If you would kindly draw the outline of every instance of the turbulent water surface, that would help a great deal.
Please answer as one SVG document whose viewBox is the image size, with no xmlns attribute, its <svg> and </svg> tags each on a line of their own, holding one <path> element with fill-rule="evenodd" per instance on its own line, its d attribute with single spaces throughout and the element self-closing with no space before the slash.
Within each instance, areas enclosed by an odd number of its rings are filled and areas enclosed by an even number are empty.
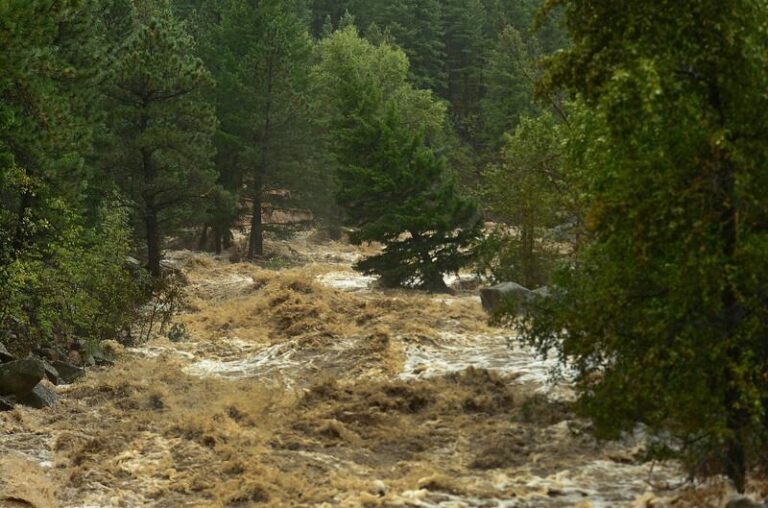
<svg viewBox="0 0 768 508">
<path fill-rule="evenodd" d="M 515 341 L 515 331 L 488 327 L 476 293 L 463 290 L 452 296 L 377 290 L 374 279 L 356 274 L 350 266 L 362 253 L 343 244 L 313 244 L 301 236 L 290 245 L 290 252 L 300 254 L 300 267 L 276 271 L 185 253 L 173 254 L 189 282 L 184 310 L 177 320 L 189 334 L 175 343 L 161 335 L 125 351 L 115 368 L 90 372 L 84 381 L 60 389 L 62 400 L 55 409 L 42 411 L 19 409 L 1 416 L 0 499 L 17 499 L 33 506 L 91 507 L 112 506 L 348 506 L 501 507 L 718 506 L 719 498 L 682 485 L 681 473 L 675 464 L 643 464 L 641 443 L 630 437 L 619 443 L 599 443 L 590 437 L 586 423 L 574 419 L 567 406 L 572 394 L 567 384 L 550 382 L 551 360 L 541 360 Z"/>
</svg>

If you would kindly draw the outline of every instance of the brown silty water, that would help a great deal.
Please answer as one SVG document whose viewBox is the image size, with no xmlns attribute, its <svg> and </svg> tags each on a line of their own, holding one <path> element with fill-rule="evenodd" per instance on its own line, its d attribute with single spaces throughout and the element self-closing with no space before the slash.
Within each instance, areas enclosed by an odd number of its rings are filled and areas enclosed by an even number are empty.
<svg viewBox="0 0 768 508">
<path fill-rule="evenodd" d="M 450 296 L 375 289 L 373 280 L 351 271 L 351 264 L 362 253 L 354 247 L 334 243 L 316 244 L 301 236 L 289 243 L 274 243 L 272 249 L 284 248 L 303 263 L 299 267 L 272 271 L 249 264 L 233 264 L 204 255 L 181 252 L 172 255 L 188 280 L 185 308 L 176 321 L 186 326 L 190 336 L 176 343 L 161 335 L 138 347 L 125 351 L 114 368 L 91 371 L 83 382 L 59 389 L 63 400 L 53 409 L 41 411 L 18 409 L 0 416 L 0 506 L 77 507 L 142 506 L 497 507 L 721 506 L 726 492 L 721 481 L 697 487 L 685 485 L 676 463 L 643 464 L 641 443 L 632 437 L 618 443 L 599 443 L 590 436 L 587 424 L 574 418 L 567 405 L 572 395 L 567 384 L 555 385 L 547 380 L 552 365 L 516 344 L 514 331 L 488 327 L 476 293 L 469 291 Z"/>
</svg>

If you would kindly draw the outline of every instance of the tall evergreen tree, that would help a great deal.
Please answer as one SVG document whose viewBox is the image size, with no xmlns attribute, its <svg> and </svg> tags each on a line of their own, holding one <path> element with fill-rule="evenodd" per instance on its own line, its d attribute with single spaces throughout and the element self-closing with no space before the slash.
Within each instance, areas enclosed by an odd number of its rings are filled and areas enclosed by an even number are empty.
<svg viewBox="0 0 768 508">
<path fill-rule="evenodd" d="M 149 270 L 154 277 L 159 276 L 163 235 L 171 233 L 174 226 L 205 209 L 204 200 L 214 190 L 215 174 L 211 169 L 212 137 L 216 122 L 212 107 L 202 100 L 201 91 L 211 79 L 201 60 L 194 55 L 194 43 L 184 26 L 175 16 L 168 1 L 133 1 L 121 14 L 126 15 L 127 35 L 116 47 L 116 68 L 108 83 L 107 93 L 110 98 L 109 124 L 113 142 L 106 162 L 115 180 L 136 205 L 136 229 L 145 240 Z"/>
<path fill-rule="evenodd" d="M 539 76 L 535 61 L 542 56 L 537 38 L 530 36 L 526 41 L 519 31 L 508 25 L 501 32 L 489 55 L 484 71 L 484 81 L 486 85 L 486 93 L 481 101 L 482 121 L 482 135 L 485 145 L 491 150 L 498 150 L 504 134 L 513 132 L 523 115 L 536 115 L 540 108 L 534 101 L 534 86 Z"/>
<path fill-rule="evenodd" d="M 317 62 L 313 68 L 311 79 L 314 88 L 313 93 L 317 103 L 317 114 L 325 120 L 325 130 L 336 132 L 349 124 L 359 104 L 361 91 L 373 83 L 383 96 L 383 100 L 396 102 L 403 113 L 403 117 L 414 131 L 422 130 L 430 141 L 440 143 L 444 141 L 447 125 L 445 104 L 435 98 L 432 91 L 416 89 L 408 78 L 409 61 L 403 50 L 386 42 L 376 45 L 360 36 L 355 26 L 346 26 L 321 41 L 317 47 Z"/>
<path fill-rule="evenodd" d="M 489 48 L 490 36 L 486 31 L 486 12 L 480 0 L 444 0 L 443 8 L 446 60 L 448 82 L 447 97 L 452 106 L 452 113 L 457 127 L 465 139 L 471 139 L 473 126 L 479 111 L 479 102 L 483 94 L 482 71 L 485 57 Z"/>
<path fill-rule="evenodd" d="M 446 58 L 444 50 L 442 8 L 439 0 L 397 0 L 380 4 L 376 11 L 369 13 L 373 23 L 385 31 L 394 43 L 401 47 L 408 57 L 410 63 L 409 72 L 411 80 L 416 87 L 429 89 L 441 95 L 445 94 L 447 89 Z"/>
<path fill-rule="evenodd" d="M 442 274 L 456 272 L 471 261 L 469 248 L 479 235 L 480 216 L 474 204 L 457 196 L 455 184 L 446 171 L 445 161 L 426 145 L 422 134 L 415 134 L 398 112 L 394 103 L 383 103 L 380 92 L 372 88 L 360 97 L 363 101 L 351 127 L 340 132 L 339 157 L 342 163 L 339 173 L 339 201 L 345 210 L 347 223 L 354 228 L 350 236 L 352 243 L 379 242 L 384 243 L 384 252 L 358 262 L 355 268 L 365 273 L 379 276 L 384 287 L 417 287 L 432 291 L 447 290 Z"/>
<path fill-rule="evenodd" d="M 128 250 L 121 210 L 95 191 L 96 174 L 89 164 L 94 133 L 98 128 L 98 109 L 101 103 L 92 93 L 105 65 L 93 12 L 95 5 L 84 1 L 34 1 L 3 3 L 0 26 L 0 131 L 0 341 L 27 351 L 44 341 L 65 340 L 74 335 L 94 339 L 111 337 L 126 321 L 131 309 L 130 294 L 134 288 L 123 267 Z"/>
<path fill-rule="evenodd" d="M 386 44 L 376 46 L 359 37 L 354 27 L 346 27 L 320 43 L 319 60 L 313 74 L 314 80 L 324 93 L 318 96 L 327 109 L 321 109 L 326 117 L 331 152 L 336 156 L 339 188 L 338 199 L 345 212 L 346 223 L 355 229 L 350 238 L 355 243 L 378 241 L 385 243 L 385 253 L 359 262 L 357 268 L 367 273 L 378 275 L 385 286 L 416 286 L 432 290 L 445 290 L 442 274 L 458 270 L 468 262 L 467 246 L 477 238 L 480 218 L 474 205 L 458 196 L 453 179 L 433 146 L 441 142 L 445 123 L 445 108 L 427 91 L 414 89 L 408 82 L 408 61 L 403 52 Z"/>
<path fill-rule="evenodd" d="M 331 31 L 337 27 L 339 22 L 346 12 L 352 11 L 357 12 L 354 4 L 358 3 L 361 0 L 312 0 L 311 8 L 312 12 L 311 33 L 315 38 L 319 38 L 324 35 L 324 30 L 328 27 Z"/>
<path fill-rule="evenodd" d="M 550 313 L 535 319 L 528 338 L 544 350 L 554 346 L 576 368 L 580 405 L 604 435 L 614 436 L 641 421 L 675 452 L 709 465 L 708 473 L 726 473 L 743 492 L 749 467 L 767 443 L 768 363 L 768 309 L 766 256 L 768 252 L 768 171 L 767 115 L 768 101 L 768 13 L 763 2 L 747 0 L 666 3 L 662 10 L 655 3 L 611 0 L 587 2 L 560 0 L 550 2 L 551 6 L 563 5 L 574 46 L 551 59 L 545 86 L 561 86 L 578 97 L 582 106 L 573 117 L 568 149 L 582 192 L 589 196 L 588 245 L 581 251 L 574 267 L 565 272 Z"/>
<path fill-rule="evenodd" d="M 229 0 L 219 6 L 220 23 L 212 37 L 209 57 L 217 79 L 216 102 L 221 120 L 219 141 L 232 155 L 226 155 L 228 168 L 221 171 L 240 173 L 248 186 L 248 194 L 252 201 L 252 215 L 248 253 L 249 258 L 263 255 L 263 237 L 262 208 L 264 191 L 271 185 L 275 185 L 299 171 L 299 162 L 306 153 L 306 135 L 308 131 L 306 83 L 311 52 L 311 42 L 305 21 L 293 0 Z"/>
</svg>

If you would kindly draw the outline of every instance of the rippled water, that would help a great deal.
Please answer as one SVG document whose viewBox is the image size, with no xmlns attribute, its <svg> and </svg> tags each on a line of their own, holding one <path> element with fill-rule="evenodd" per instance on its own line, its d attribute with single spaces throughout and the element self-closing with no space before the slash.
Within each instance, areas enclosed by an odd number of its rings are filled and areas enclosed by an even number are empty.
<svg viewBox="0 0 768 508">
<path fill-rule="evenodd" d="M 609 460 L 610 453 L 600 460 L 565 458 L 558 462 L 551 459 L 560 453 L 557 446 L 575 447 L 569 421 L 563 421 L 538 430 L 546 435 L 545 447 L 540 456 L 530 455 L 517 467 L 511 466 L 486 474 L 477 473 L 477 495 L 455 495 L 448 489 L 423 488 L 415 481 L 412 489 L 389 493 L 387 505 L 432 508 L 482 507 L 549 508 L 572 507 L 587 508 L 667 506 L 657 497 L 659 484 L 682 482 L 676 464 L 655 465 L 635 463 L 630 454 L 640 440 L 630 438 L 611 447 L 626 460 Z M 230 380 L 253 379 L 275 383 L 288 389 L 303 388 L 318 375 L 349 377 L 350 369 L 360 367 L 371 353 L 368 336 L 338 338 L 309 344 L 293 338 L 273 344 L 252 343 L 233 336 L 217 338 L 212 345 L 193 341 L 178 343 L 160 340 L 129 351 L 134 354 L 150 358 L 172 358 L 185 374 L 196 377 Z M 483 369 L 500 374 L 506 382 L 529 386 L 553 399 L 571 398 L 572 394 L 567 384 L 554 385 L 549 377 L 556 361 L 543 359 L 516 343 L 513 331 L 489 329 L 487 333 L 471 333 L 447 318 L 435 332 L 422 336 L 400 335 L 391 337 L 388 352 L 397 351 L 400 370 L 379 375 L 406 382 L 432 379 L 471 368 Z M 138 437 L 140 442 L 117 455 L 115 461 L 125 475 L 151 481 L 166 462 L 172 462 L 172 451 L 177 443 L 166 436 L 147 433 Z M 316 279 L 322 286 L 357 294 L 364 300 L 371 298 L 375 279 L 347 270 L 325 272 Z M 365 478 L 364 465 L 334 455 L 334 449 L 292 450 L 291 461 L 309 460 L 316 463 L 330 465 L 342 476 L 346 471 Z M 76 506 L 151 506 L 153 501 L 143 498 L 140 492 L 126 493 L 123 499 L 115 499 L 108 485 L 93 487 Z M 0 436 L 0 443 L 7 449 L 40 449 L 40 454 L 28 457 L 50 468 L 52 454 L 47 451 L 51 443 L 37 442 L 45 437 L 20 433 L 15 436 Z M 230 295 L 255 283 L 252 277 L 231 273 L 216 280 L 197 282 L 210 295 Z M 480 305 L 478 296 L 465 293 L 457 296 L 435 295 L 431 299 L 444 305 Z M 456 473 L 466 476 L 475 474 L 464 465 Z M 656 504 L 644 504 L 643 496 L 656 500 Z M 446 448 L 445 456 L 450 457 L 452 452 Z"/>
</svg>

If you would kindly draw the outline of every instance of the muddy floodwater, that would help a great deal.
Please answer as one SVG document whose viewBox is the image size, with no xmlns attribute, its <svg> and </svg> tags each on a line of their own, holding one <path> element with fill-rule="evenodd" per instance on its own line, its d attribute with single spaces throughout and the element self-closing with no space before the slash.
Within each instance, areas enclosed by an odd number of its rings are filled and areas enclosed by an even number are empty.
<svg viewBox="0 0 768 508">
<path fill-rule="evenodd" d="M 515 341 L 515 330 L 489 327 L 475 291 L 462 290 L 451 296 L 377 289 L 373 278 L 355 273 L 350 266 L 362 253 L 346 244 L 316 243 L 303 236 L 282 245 L 298 260 L 293 268 L 272 270 L 189 252 L 171 253 L 187 281 L 183 310 L 175 319 L 188 333 L 177 342 L 160 335 L 123 351 L 115 367 L 90 371 L 83 381 L 58 389 L 62 400 L 54 409 L 39 411 L 20 408 L 0 416 L 0 506 L 67 507 L 180 507 L 274 506 L 359 507 L 601 507 L 722 506 L 726 494 L 721 484 L 689 485 L 676 463 L 642 463 L 643 443 L 629 436 L 621 442 L 603 443 L 591 438 L 588 424 L 575 418 L 568 407 L 573 396 L 567 381 L 551 382 L 552 361 L 539 358 Z"/>
</svg>

